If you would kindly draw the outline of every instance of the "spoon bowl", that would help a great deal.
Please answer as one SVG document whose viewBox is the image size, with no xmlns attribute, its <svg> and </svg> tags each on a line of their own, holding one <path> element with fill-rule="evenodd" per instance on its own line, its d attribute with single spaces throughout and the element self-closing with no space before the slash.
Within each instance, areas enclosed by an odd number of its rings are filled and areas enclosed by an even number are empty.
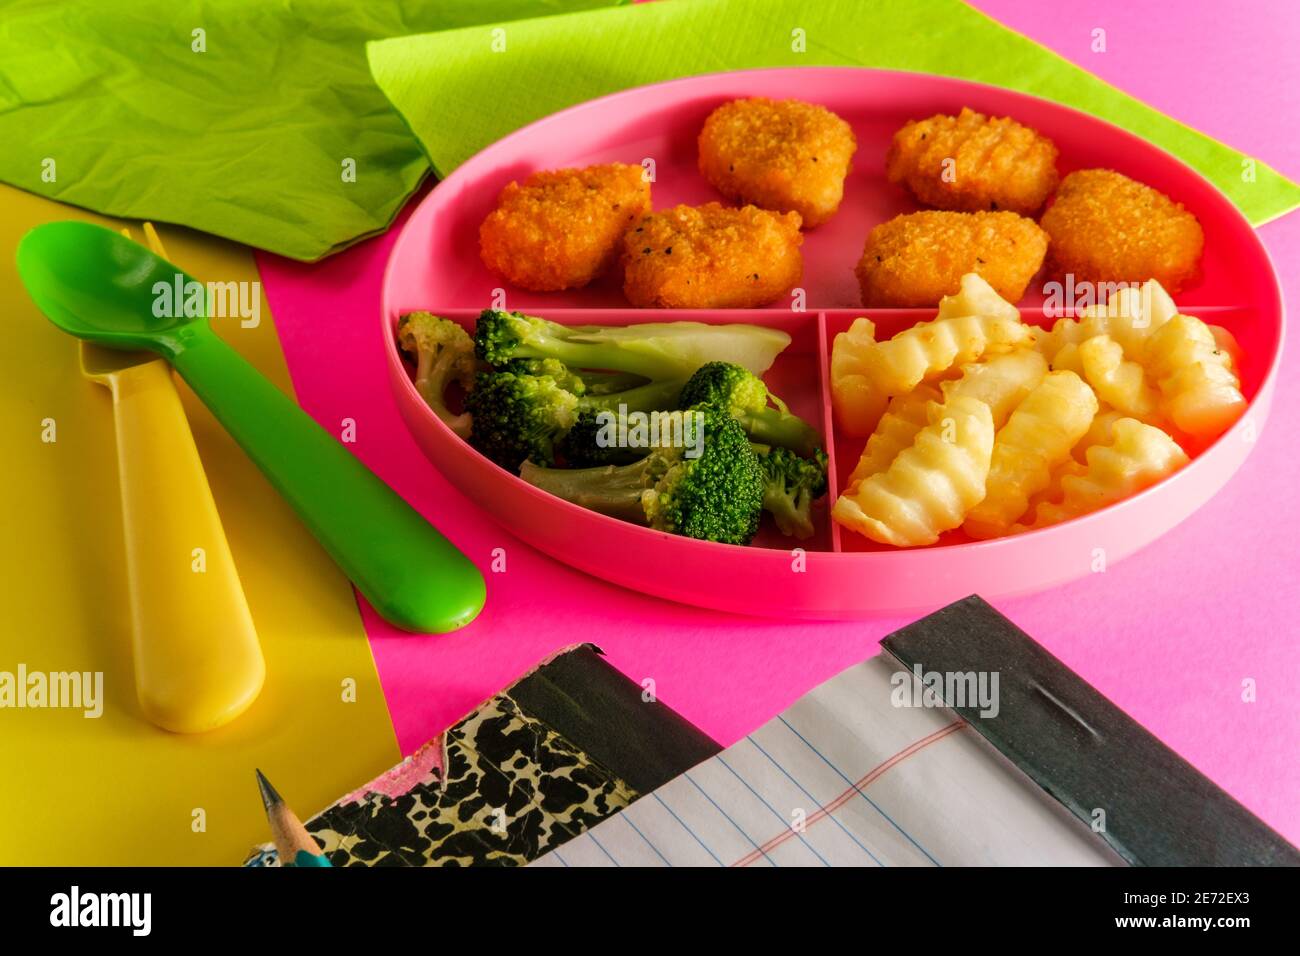
<svg viewBox="0 0 1300 956">
<path fill-rule="evenodd" d="M 168 353 L 175 347 L 174 337 L 187 325 L 206 319 L 206 295 L 188 294 L 206 288 L 180 269 L 139 244 L 111 230 L 84 222 L 70 221 L 43 225 L 24 236 L 17 248 L 18 269 L 28 291 L 40 309 L 56 326 L 76 337 L 121 350 L 147 348 Z"/>
</svg>

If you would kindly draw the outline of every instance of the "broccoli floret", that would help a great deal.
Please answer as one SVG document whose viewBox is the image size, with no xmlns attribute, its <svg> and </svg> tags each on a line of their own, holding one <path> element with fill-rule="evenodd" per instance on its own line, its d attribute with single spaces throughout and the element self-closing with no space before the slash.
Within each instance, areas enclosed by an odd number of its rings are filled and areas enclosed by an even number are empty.
<svg viewBox="0 0 1300 956">
<path fill-rule="evenodd" d="M 647 378 L 629 373 L 595 371 L 571 369 L 555 359 L 513 359 L 501 366 L 501 370 L 530 375 L 550 375 L 563 387 L 581 397 L 586 394 L 601 395 L 627 390 L 647 383 Z"/>
<path fill-rule="evenodd" d="M 758 443 L 788 448 L 805 457 L 811 456 L 821 447 L 821 436 L 811 425 L 789 411 L 786 405 L 768 390 L 760 378 L 742 366 L 732 363 L 716 361 L 705 364 L 696 371 L 682 389 L 680 401 L 683 406 L 711 403 L 727 409 L 742 425 L 752 440 Z M 769 400 L 778 407 L 769 407 Z"/>
<path fill-rule="evenodd" d="M 566 458 L 596 454 L 595 463 L 635 460 L 635 456 L 605 455 L 592 450 L 616 443 L 603 441 L 602 429 L 608 428 L 598 414 L 656 410 L 674 407 L 683 382 L 679 379 L 650 383 L 617 393 L 598 395 L 578 395 L 563 386 L 562 382 L 573 384 L 566 368 L 558 363 L 548 362 L 538 368 L 552 366 L 562 377 L 496 371 L 479 373 L 465 402 L 474 419 L 470 443 L 503 467 L 516 471 L 525 458 L 548 465 L 555 463 L 557 451 Z M 564 438 L 586 412 L 583 430 L 566 453 Z M 593 447 L 589 448 L 584 444 L 589 437 Z"/>
<path fill-rule="evenodd" d="M 558 452 L 570 467 L 583 467 L 611 464 L 628 464 L 645 456 L 647 448 L 632 446 L 620 440 L 636 425 L 626 417 L 631 413 L 649 413 L 676 409 L 681 388 L 684 383 L 680 379 L 649 383 L 623 391 L 605 394 L 588 394 L 580 399 L 577 421 L 558 447 Z"/>
<path fill-rule="evenodd" d="M 623 391 L 599 395 L 587 394 L 579 400 L 579 412 L 577 420 L 557 449 L 568 465 L 577 467 L 629 463 L 645 456 L 645 447 L 630 447 L 618 438 L 627 434 L 630 427 L 626 415 L 630 413 L 649 413 L 676 409 L 683 380 L 667 380 L 660 382 L 653 382 Z"/>
<path fill-rule="evenodd" d="M 541 489 L 592 510 L 643 523 L 658 530 L 704 540 L 747 545 L 756 533 L 762 506 L 764 479 L 758 457 L 739 424 L 723 411 L 710 405 L 682 412 L 691 417 L 694 427 L 703 429 L 699 456 L 688 457 L 689 444 L 655 447 L 641 460 L 633 464 L 579 469 L 550 469 L 526 461 L 520 476 Z"/>
<path fill-rule="evenodd" d="M 694 322 L 646 323 L 627 326 L 567 326 L 516 312 L 486 310 L 480 315 L 475 332 L 477 357 L 497 368 L 517 359 L 555 359 L 572 369 L 593 369 L 635 374 L 651 380 L 686 379 L 704 363 L 718 359 L 734 362 L 761 374 L 790 342 L 789 335 L 778 330 L 743 324 L 708 325 Z"/>
<path fill-rule="evenodd" d="M 817 448 L 811 458 L 802 458 L 787 448 L 755 446 L 764 476 L 763 509 L 771 514 L 782 534 L 805 540 L 814 534 L 811 512 L 812 503 L 827 492 L 827 455 Z"/>
<path fill-rule="evenodd" d="M 475 370 L 474 343 L 470 336 L 459 324 L 424 311 L 417 311 L 402 316 L 398 324 L 398 340 L 401 348 L 416 357 L 415 386 L 429 407 L 462 439 L 468 437 L 471 429 L 471 416 L 466 413 L 455 414 L 448 408 L 445 396 L 448 386 L 454 381 L 467 391 L 472 383 Z"/>
<path fill-rule="evenodd" d="M 643 447 L 634 447 L 610 440 L 610 426 L 607 418 L 598 410 L 580 410 L 575 423 L 557 446 L 557 453 L 570 468 L 583 468 L 607 465 L 621 465 L 633 463 L 645 457 L 649 450 Z"/>
<path fill-rule="evenodd" d="M 573 393 L 561 387 L 549 376 L 520 375 L 510 372 L 479 372 L 466 399 L 466 407 L 474 419 L 469 442 L 487 457 L 502 467 L 515 472 L 526 459 L 549 464 L 555 461 L 555 443 L 566 434 L 576 420 L 579 400 Z"/>
<path fill-rule="evenodd" d="M 681 457 L 643 498 L 643 506 L 652 528 L 704 540 L 735 544 L 749 544 L 757 531 L 762 508 L 764 481 L 762 469 L 743 429 L 723 410 L 706 404 L 696 408 L 704 417 L 704 448 L 699 458 Z"/>
<path fill-rule="evenodd" d="M 562 363 L 553 359 L 515 359 L 501 366 L 498 371 L 513 373 L 517 375 L 538 377 L 545 376 L 552 378 L 558 386 L 580 397 L 586 392 L 586 384 L 581 375 L 572 371 Z"/>
</svg>

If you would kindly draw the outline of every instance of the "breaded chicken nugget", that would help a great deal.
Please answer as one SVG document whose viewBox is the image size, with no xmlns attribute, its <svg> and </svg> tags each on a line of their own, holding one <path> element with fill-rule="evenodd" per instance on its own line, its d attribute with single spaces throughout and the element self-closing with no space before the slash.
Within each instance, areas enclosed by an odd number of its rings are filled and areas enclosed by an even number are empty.
<svg viewBox="0 0 1300 956">
<path fill-rule="evenodd" d="M 1161 192 L 1108 169 L 1077 170 L 1064 178 L 1052 204 L 1042 217 L 1041 225 L 1050 237 L 1051 268 L 1055 274 L 1073 274 L 1076 282 L 1142 282 L 1155 278 L 1169 293 L 1176 293 L 1197 275 L 1204 244 L 1203 230 L 1195 216 Z"/>
<path fill-rule="evenodd" d="M 513 181 L 501 192 L 497 206 L 480 226 L 480 255 L 486 266 L 516 285 L 534 291 L 554 291 L 584 286 L 617 260 L 620 239 L 630 226 L 651 208 L 651 186 L 642 176 L 642 167 L 619 163 L 539 172 L 528 177 L 522 185 Z"/>
<path fill-rule="evenodd" d="M 1058 184 L 1058 176 L 1055 165 L 1058 149 L 1051 140 L 1009 118 L 990 117 L 964 107 L 958 117 L 939 114 L 924 120 L 907 122 L 895 135 L 886 160 L 888 181 L 905 184 L 920 202 L 940 209 L 963 211 L 1010 211 L 1033 216 Z"/>
<path fill-rule="evenodd" d="M 799 213 L 779 214 L 750 205 L 737 209 L 710 202 L 698 207 L 681 205 L 645 216 L 624 238 L 624 291 L 631 305 L 642 307 L 689 308 L 752 308 L 772 303 L 798 284 L 802 274 L 800 219 Z"/>
<path fill-rule="evenodd" d="M 842 199 L 844 183 L 857 142 L 848 123 L 824 107 L 796 100 L 775 101 L 763 98 L 733 100 L 717 108 L 706 121 L 698 139 L 700 173 L 728 199 L 782 212 L 798 211 L 807 229 L 821 224 L 835 214 Z"/>
<path fill-rule="evenodd" d="M 964 273 L 975 272 L 985 279 L 1001 297 L 1013 303 L 1022 298 L 1027 284 L 1042 265 L 1049 237 L 1031 220 L 1010 212 L 982 212 L 970 213 L 930 211 L 898 216 L 874 228 L 868 237 L 862 258 L 856 270 L 864 306 L 933 307 L 945 296 L 958 293 Z"/>
</svg>

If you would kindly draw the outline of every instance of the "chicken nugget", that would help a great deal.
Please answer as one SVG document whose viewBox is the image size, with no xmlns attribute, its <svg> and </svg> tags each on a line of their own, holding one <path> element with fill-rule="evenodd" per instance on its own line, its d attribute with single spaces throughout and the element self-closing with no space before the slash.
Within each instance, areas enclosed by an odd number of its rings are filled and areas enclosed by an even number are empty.
<svg viewBox="0 0 1300 956">
<path fill-rule="evenodd" d="M 708 117 L 698 137 L 700 173 L 728 199 L 782 212 L 798 211 L 807 229 L 820 225 L 836 214 L 842 198 L 844 182 L 856 147 L 856 139 L 848 123 L 822 106 L 795 100 L 774 101 L 761 97 L 725 102 Z"/>
<path fill-rule="evenodd" d="M 620 239 L 630 226 L 651 208 L 651 188 L 639 166 L 616 163 L 576 169 L 564 169 L 534 173 L 521 184 L 513 181 L 502 190 L 496 207 L 480 226 L 480 254 L 485 266 L 517 286 L 534 291 L 554 291 L 582 287 L 617 260 Z"/>
<path fill-rule="evenodd" d="M 1075 171 L 1064 178 L 1052 204 L 1040 221 L 1050 238 L 1051 269 L 1058 275 L 1073 274 L 1076 282 L 1142 282 L 1155 278 L 1169 293 L 1176 293 L 1197 275 L 1205 237 L 1197 217 L 1162 193 L 1109 169 L 1091 169 Z"/>
<path fill-rule="evenodd" d="M 908 122 L 895 134 L 885 162 L 889 182 L 905 184 L 919 202 L 939 209 L 962 211 L 1010 211 L 1026 215 L 1035 215 L 1059 182 L 1055 165 L 1058 149 L 1050 139 L 1008 118 L 990 117 L 964 107 L 958 117 L 940 114 L 924 120 Z"/>
<path fill-rule="evenodd" d="M 1017 302 L 1042 264 L 1048 246 L 1048 235 L 1029 219 L 1010 212 L 973 212 L 926 211 L 898 216 L 872 229 L 856 270 L 864 305 L 892 307 L 934 307 L 942 297 L 958 293 L 965 273 L 979 273 L 1006 301 Z"/>
<path fill-rule="evenodd" d="M 710 203 L 697 207 L 683 205 L 646 215 L 624 238 L 624 293 L 632 305 L 640 307 L 690 308 L 750 308 L 771 304 L 795 286 L 802 276 L 800 217 L 796 212 L 781 214 L 749 205 L 738 209 Z"/>
</svg>

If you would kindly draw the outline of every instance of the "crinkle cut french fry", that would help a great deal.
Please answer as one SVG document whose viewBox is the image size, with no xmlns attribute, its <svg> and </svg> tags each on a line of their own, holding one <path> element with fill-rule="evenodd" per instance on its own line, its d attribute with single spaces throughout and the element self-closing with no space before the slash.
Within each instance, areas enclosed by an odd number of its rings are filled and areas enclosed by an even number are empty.
<svg viewBox="0 0 1300 956">
<path fill-rule="evenodd" d="M 1052 468 L 1069 459 L 1072 448 L 1086 432 L 1099 407 L 1093 391 L 1072 371 L 1056 371 L 1048 374 L 1011 415 L 1006 424 L 997 434 L 992 452 L 985 497 L 971 509 L 963 524 L 964 530 L 973 538 L 990 538 L 1005 534 L 1014 522 L 1025 514 L 1031 497 L 1049 484 Z"/>
<path fill-rule="evenodd" d="M 989 405 L 996 429 L 1001 429 L 1012 412 L 1043 379 L 1048 370 L 1046 361 L 1040 352 L 1028 348 L 1021 348 L 1010 352 L 989 357 L 980 362 L 961 366 L 961 377 L 940 383 L 945 401 L 960 396 L 974 397 Z"/>
<path fill-rule="evenodd" d="M 1032 339 L 1031 330 L 1017 319 L 977 315 L 934 320 L 914 326 L 877 345 L 864 356 L 863 369 L 868 379 L 878 391 L 892 396 L 906 393 L 928 378 L 937 376 L 956 365 L 970 362 L 989 352 L 1007 351 Z"/>
<path fill-rule="evenodd" d="M 1177 428 L 1198 439 L 1212 438 L 1222 433 L 1240 417 L 1246 405 L 1236 374 L 1232 370 L 1227 353 L 1219 349 L 1211 329 L 1198 318 L 1179 314 L 1163 325 L 1149 340 L 1146 355 L 1147 367 L 1157 383 L 1162 399 L 1163 411 Z"/>
<path fill-rule="evenodd" d="M 875 346 L 875 325 L 869 318 L 856 318 L 848 330 L 837 335 L 833 341 L 830 371 L 833 411 L 840 426 L 849 436 L 870 436 L 888 403 L 889 396 L 876 390 L 863 372 L 863 356 Z"/>
<path fill-rule="evenodd" d="M 891 399 L 887 409 L 869 438 L 857 465 L 849 477 L 845 492 L 851 492 L 860 481 L 889 467 L 900 452 L 912 445 L 918 433 L 928 422 L 928 407 L 931 402 L 942 402 L 942 397 L 937 389 L 923 384 L 909 394 Z"/>
<path fill-rule="evenodd" d="M 1131 418 L 1121 418 L 1112 425 L 1112 442 L 1108 445 L 1096 445 L 1088 450 L 1086 471 L 1080 475 L 1067 475 L 1061 479 L 1062 494 L 1058 500 L 1041 502 L 1037 507 L 1031 524 L 1014 526 L 1013 531 L 1044 527 L 1087 514 L 1129 497 L 1161 480 L 1187 463 L 1187 455 L 1170 436 L 1161 430 Z"/>
<path fill-rule="evenodd" d="M 1122 413 L 1107 406 L 1103 403 L 1094 417 L 1088 429 L 1083 436 L 1075 445 L 1071 452 L 1073 459 L 1082 464 L 1086 464 L 1086 456 L 1087 450 L 1095 445 L 1106 445 L 1112 442 L 1112 432 L 1114 423 L 1125 417 Z"/>
<path fill-rule="evenodd" d="M 833 507 L 834 520 L 878 542 L 900 546 L 933 545 L 940 533 L 958 527 L 967 511 L 984 496 L 994 434 L 991 412 L 986 404 L 976 399 L 961 396 L 946 404 L 929 406 L 929 424 L 919 432 L 913 445 L 899 454 L 887 470 L 861 481 L 852 495 L 842 495 Z"/>
<path fill-rule="evenodd" d="M 1050 366 L 1052 370 L 1057 371 L 1064 370 L 1073 372 L 1082 378 L 1085 374 L 1078 344 L 1073 342 L 1067 342 L 1057 351 L 1051 361 Z"/>
<path fill-rule="evenodd" d="M 1019 321 L 1019 311 L 1015 305 L 1002 298 L 990 284 L 980 274 L 971 272 L 962 277 L 958 293 L 943 297 L 940 301 L 936 318 L 943 319 L 976 315 L 992 316 L 1010 321 Z"/>
<path fill-rule="evenodd" d="M 1125 358 L 1122 346 L 1108 335 L 1097 335 L 1083 342 L 1077 349 L 1085 379 L 1101 401 L 1128 416 L 1160 427 L 1162 423 L 1159 408 L 1159 396 L 1149 382 L 1142 366 Z"/>
<path fill-rule="evenodd" d="M 1048 485 L 1030 498 L 1028 507 L 1025 512 L 1025 524 L 1031 524 L 1039 506 L 1048 501 L 1060 501 L 1063 494 L 1063 480 L 1068 476 L 1081 476 L 1087 472 L 1086 464 L 1072 457 L 1053 467 Z M 1012 528 L 1022 527 L 1018 525 Z"/>
</svg>

